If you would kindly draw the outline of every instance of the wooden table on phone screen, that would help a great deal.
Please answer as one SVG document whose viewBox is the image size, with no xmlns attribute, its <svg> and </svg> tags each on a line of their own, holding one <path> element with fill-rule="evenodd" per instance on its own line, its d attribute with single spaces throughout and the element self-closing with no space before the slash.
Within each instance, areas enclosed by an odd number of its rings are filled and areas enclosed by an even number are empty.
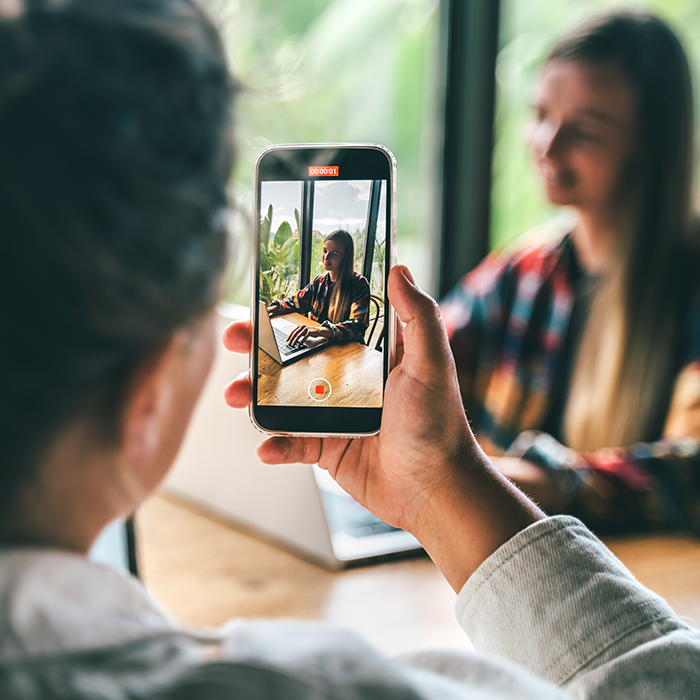
<svg viewBox="0 0 700 700">
<path fill-rule="evenodd" d="M 382 407 L 382 385 L 383 353 L 356 342 L 342 344 L 333 344 L 326 346 L 284 367 L 260 350 L 258 364 L 258 404 L 265 405 L 349 407 Z M 331 384 L 331 395 L 323 402 L 313 401 L 308 392 L 309 384 L 320 377 Z M 285 320 L 316 327 L 321 325 L 298 313 L 284 315 Z"/>
</svg>

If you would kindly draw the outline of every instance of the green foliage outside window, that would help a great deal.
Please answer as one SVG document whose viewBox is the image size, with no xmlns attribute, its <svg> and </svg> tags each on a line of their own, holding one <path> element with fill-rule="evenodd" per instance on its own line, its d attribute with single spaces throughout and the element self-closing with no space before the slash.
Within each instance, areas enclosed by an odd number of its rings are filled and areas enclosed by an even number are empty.
<svg viewBox="0 0 700 700">
<path fill-rule="evenodd" d="M 359 141 L 385 144 L 396 156 L 399 168 L 398 207 L 400 214 L 399 259 L 411 266 L 417 279 L 429 286 L 432 238 L 435 232 L 432 191 L 435 185 L 435 122 L 438 112 L 437 45 L 439 14 L 439 0 L 210 0 L 204 0 L 223 36 L 232 71 L 244 86 L 237 100 L 235 118 L 237 161 L 230 188 L 236 211 L 231 222 L 235 254 L 223 291 L 227 300 L 247 304 L 250 285 L 248 279 L 251 258 L 253 166 L 258 151 L 271 144 Z"/>
</svg>

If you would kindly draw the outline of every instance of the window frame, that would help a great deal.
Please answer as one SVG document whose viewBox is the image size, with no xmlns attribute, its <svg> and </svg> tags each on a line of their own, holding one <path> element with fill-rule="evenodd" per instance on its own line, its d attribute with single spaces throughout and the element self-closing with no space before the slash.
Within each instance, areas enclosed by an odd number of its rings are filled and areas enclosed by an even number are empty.
<svg viewBox="0 0 700 700">
<path fill-rule="evenodd" d="M 450 291 L 466 273 L 475 267 L 489 252 L 492 166 L 496 84 L 495 73 L 499 36 L 500 0 L 441 0 L 440 19 L 442 106 L 442 135 L 439 191 L 440 225 L 435 254 L 435 287 L 440 298 Z"/>
</svg>

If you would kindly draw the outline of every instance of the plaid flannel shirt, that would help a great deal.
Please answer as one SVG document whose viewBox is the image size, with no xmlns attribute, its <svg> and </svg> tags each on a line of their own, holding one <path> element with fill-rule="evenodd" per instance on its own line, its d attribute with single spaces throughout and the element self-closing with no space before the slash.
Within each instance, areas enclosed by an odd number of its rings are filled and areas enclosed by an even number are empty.
<svg viewBox="0 0 700 700">
<path fill-rule="evenodd" d="M 328 309 L 332 284 L 328 273 L 315 278 L 312 282 L 288 299 L 280 300 L 280 306 L 287 312 L 299 312 L 333 331 L 333 340 L 341 342 L 356 341 L 365 344 L 364 336 L 369 324 L 369 306 L 370 290 L 369 285 L 365 277 L 355 273 L 352 282 L 352 301 L 348 318 L 341 323 L 333 324 L 328 320 Z"/>
<path fill-rule="evenodd" d="M 617 446 L 587 454 L 576 453 L 540 431 L 550 406 L 553 388 L 563 365 L 561 361 L 574 302 L 574 293 L 570 272 L 573 250 L 571 235 L 524 248 L 514 254 L 492 253 L 459 284 L 442 303 L 441 310 L 456 361 L 460 385 L 468 417 L 479 440 L 487 453 L 517 456 L 537 464 L 551 473 L 569 504 L 569 510 L 597 528 L 606 530 L 661 528 L 692 529 L 700 534 L 700 303 L 694 298 L 686 332 L 685 359 L 677 375 L 663 433 L 651 441 L 630 446 Z"/>
</svg>

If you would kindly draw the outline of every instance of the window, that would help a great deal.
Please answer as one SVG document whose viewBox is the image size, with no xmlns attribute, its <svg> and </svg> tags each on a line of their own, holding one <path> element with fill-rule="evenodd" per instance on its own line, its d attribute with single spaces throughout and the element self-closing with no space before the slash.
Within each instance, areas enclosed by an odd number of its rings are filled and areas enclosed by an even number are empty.
<svg viewBox="0 0 700 700">
<path fill-rule="evenodd" d="M 331 233 L 342 228 L 352 235 L 354 246 L 354 269 L 362 274 L 370 283 L 371 293 L 381 296 L 383 289 L 383 269 L 386 232 L 386 182 L 382 180 L 321 181 L 266 181 L 262 183 L 261 194 L 262 227 L 261 276 L 261 298 L 268 305 L 275 299 L 289 297 L 319 275 L 324 274 L 322 256 L 324 239 Z M 312 240 L 304 246 L 301 232 L 310 231 Z"/>
<path fill-rule="evenodd" d="M 300 288 L 300 247 L 301 213 L 303 209 L 303 187 L 300 181 L 289 181 L 285 182 L 264 182 L 261 194 L 261 211 L 264 215 L 262 223 L 261 278 L 260 297 L 268 306 L 273 300 L 290 296 Z"/>
<path fill-rule="evenodd" d="M 360 180 L 362 181 L 314 182 L 308 184 L 314 188 L 312 229 L 313 237 L 311 256 L 311 278 L 323 273 L 321 256 L 323 239 L 330 233 L 338 229 L 346 229 L 353 238 L 355 250 L 355 269 L 369 281 L 371 293 L 381 295 L 383 286 L 383 254 L 386 230 L 386 183 L 382 181 Z"/>
<path fill-rule="evenodd" d="M 236 118 L 237 160 L 230 189 L 236 208 L 231 221 L 236 253 L 227 275 L 224 295 L 227 300 L 247 305 L 250 287 L 249 271 L 251 261 L 253 165 L 258 151 L 272 143 L 337 142 L 353 141 L 382 143 L 395 154 L 398 165 L 398 259 L 409 264 L 419 282 L 430 287 L 432 237 L 437 234 L 434 215 L 438 108 L 440 92 L 437 76 L 438 0 L 257 0 L 205 0 L 224 37 L 234 74 L 246 86 L 237 99 Z M 295 195 L 290 194 L 290 205 L 272 215 L 271 230 L 276 234 L 285 220 L 294 232 Z M 374 264 L 382 254 L 385 232 L 378 226 L 372 259 Z M 364 244 L 360 213 L 354 229 L 359 244 Z M 315 216 L 318 221 L 330 218 L 319 211 Z M 324 197 L 316 193 L 319 208 Z M 289 232 L 285 225 L 279 240 Z M 319 233 L 328 230 L 319 224 Z"/>
</svg>

